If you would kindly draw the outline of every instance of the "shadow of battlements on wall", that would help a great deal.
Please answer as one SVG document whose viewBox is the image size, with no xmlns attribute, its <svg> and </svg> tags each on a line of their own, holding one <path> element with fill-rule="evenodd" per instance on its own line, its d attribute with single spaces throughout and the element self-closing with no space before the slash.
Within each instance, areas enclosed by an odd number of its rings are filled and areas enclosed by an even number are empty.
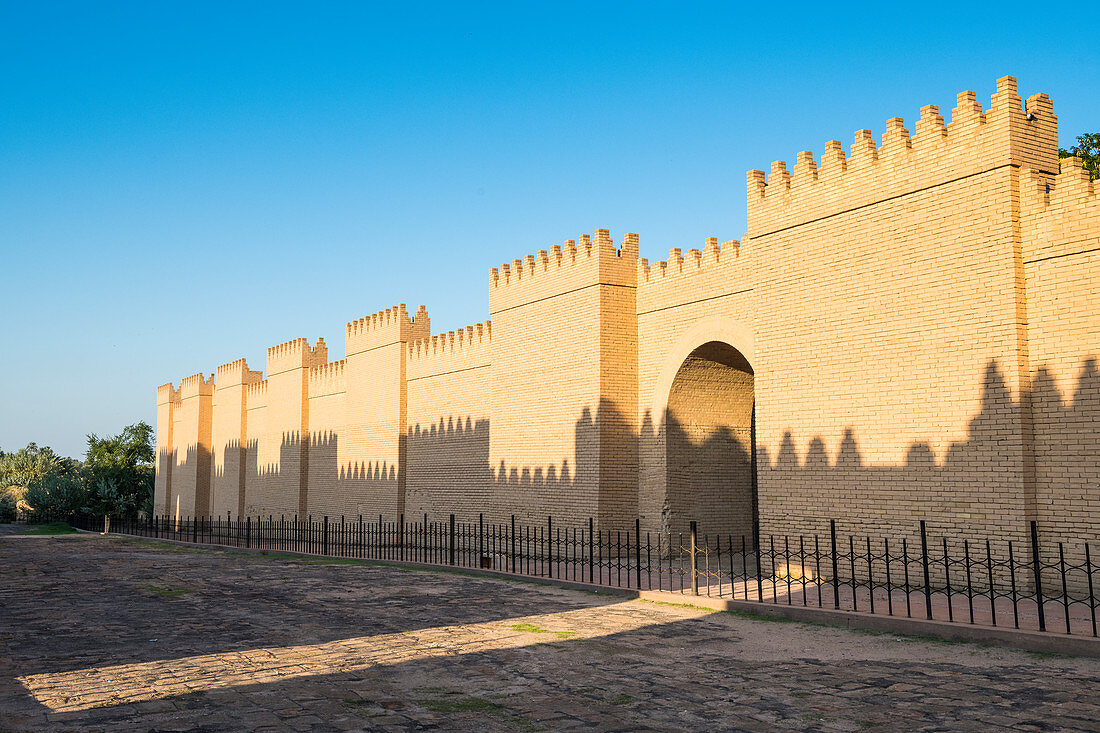
<svg viewBox="0 0 1100 733">
<path fill-rule="evenodd" d="M 311 434 L 306 452 L 309 483 L 307 514 L 397 518 L 399 504 L 409 520 L 456 514 L 460 521 L 505 522 L 514 514 L 520 522 L 544 523 L 549 515 L 561 525 L 586 526 L 589 512 L 602 528 L 631 528 L 639 511 L 636 483 L 622 479 L 636 469 L 638 445 L 677 445 L 683 465 L 706 465 L 732 452 L 741 463 L 755 462 L 760 489 L 760 524 L 770 529 L 819 532 L 836 518 L 843 531 L 870 533 L 895 531 L 900 524 L 915 527 L 918 518 L 976 536 L 1003 535 L 1006 523 L 1023 531 L 1032 518 L 1062 536 L 1096 539 L 1100 531 L 1096 508 L 1100 497 L 1100 375 L 1095 357 L 1081 361 L 1073 390 L 1063 393 L 1049 368 L 1036 371 L 1030 389 L 1014 396 L 996 361 L 988 362 L 980 389 L 980 409 L 968 423 L 966 439 L 951 443 L 938 459 L 932 445 L 920 439 L 910 443 L 902 463 L 883 465 L 871 464 L 855 430 L 849 427 L 838 437 L 836 453 L 830 454 L 824 434 L 786 432 L 777 446 L 757 442 L 755 458 L 741 436 L 721 427 L 702 440 L 669 415 L 657 424 L 647 413 L 635 431 L 619 410 L 609 403 L 582 410 L 574 425 L 574 455 L 545 466 L 516 466 L 490 460 L 490 421 L 470 415 L 442 415 L 437 422 L 410 425 L 406 438 L 405 496 L 397 497 L 402 479 L 398 465 L 385 461 L 347 461 L 340 457 L 340 435 L 330 432 Z M 229 445 L 213 469 L 214 507 L 222 500 L 217 493 L 237 461 L 242 460 L 246 492 L 263 483 L 267 504 L 246 499 L 244 514 L 292 516 L 297 506 L 302 439 L 293 432 L 282 436 L 278 462 L 258 463 L 255 441 L 245 448 Z M 199 456 L 191 448 L 172 473 L 181 474 Z M 706 506 L 694 506 L 702 530 L 708 528 Z M 669 528 L 658 516 L 644 519 L 649 529 Z M 606 473 L 618 457 L 627 468 L 617 476 Z M 592 506 L 582 517 L 561 507 Z M 1034 453 L 1022 450 L 1027 435 L 1033 435 Z M 161 452 L 161 466 L 175 458 Z M 285 496 L 269 487 L 284 484 Z"/>
</svg>

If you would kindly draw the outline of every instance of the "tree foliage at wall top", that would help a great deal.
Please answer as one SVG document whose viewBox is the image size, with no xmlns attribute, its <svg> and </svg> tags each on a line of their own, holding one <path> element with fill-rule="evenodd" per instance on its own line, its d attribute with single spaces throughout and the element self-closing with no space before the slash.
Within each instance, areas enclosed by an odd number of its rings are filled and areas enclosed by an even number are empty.
<svg viewBox="0 0 1100 733">
<path fill-rule="evenodd" d="M 1096 181 L 1100 176 L 1100 133 L 1086 133 L 1077 137 L 1076 145 L 1068 150 L 1064 149 L 1059 149 L 1059 158 L 1075 156 L 1081 159 L 1084 167 L 1090 174 L 1090 180 Z"/>
</svg>

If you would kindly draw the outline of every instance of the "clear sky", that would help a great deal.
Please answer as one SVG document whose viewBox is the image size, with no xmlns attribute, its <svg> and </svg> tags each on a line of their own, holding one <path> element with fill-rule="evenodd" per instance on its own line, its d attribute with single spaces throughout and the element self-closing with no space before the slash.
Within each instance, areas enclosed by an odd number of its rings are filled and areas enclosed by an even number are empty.
<svg viewBox="0 0 1100 733">
<path fill-rule="evenodd" d="M 987 107 L 997 76 L 1015 74 L 1023 96 L 1042 91 L 1053 96 L 1064 148 L 1080 133 L 1100 130 L 1100 58 L 1094 30 L 1082 24 L 1082 4 L 1032 3 L 956 9 L 954 3 L 795 4 L 503 3 L 63 3 L 0 1 L 0 449 L 14 450 L 33 440 L 79 458 L 88 432 L 112 433 L 140 419 L 155 423 L 155 386 L 246 356 L 252 368 L 264 368 L 266 347 L 294 338 L 324 336 L 332 359 L 343 357 L 343 323 L 400 302 L 427 305 L 435 333 L 488 318 L 488 268 L 599 228 L 640 233 L 642 256 L 664 260 L 670 247 L 702 247 L 705 237 L 740 238 L 745 229 L 745 172 L 840 139 L 848 147 L 856 129 L 871 128 L 879 140 L 888 117 L 903 116 L 910 130 L 923 104 L 936 103 L 948 117 L 958 91 L 973 89 Z"/>
</svg>

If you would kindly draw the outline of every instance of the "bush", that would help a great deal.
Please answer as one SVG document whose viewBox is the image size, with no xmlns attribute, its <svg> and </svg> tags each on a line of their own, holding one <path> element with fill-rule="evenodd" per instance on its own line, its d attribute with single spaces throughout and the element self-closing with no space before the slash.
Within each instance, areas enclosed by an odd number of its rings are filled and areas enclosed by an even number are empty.
<svg viewBox="0 0 1100 733">
<path fill-rule="evenodd" d="M 83 472 L 74 472 L 50 474 L 31 482 L 27 487 L 23 499 L 27 506 L 28 518 L 34 522 L 46 522 L 66 519 L 75 514 L 83 512 L 86 507 L 88 496 Z"/>
</svg>

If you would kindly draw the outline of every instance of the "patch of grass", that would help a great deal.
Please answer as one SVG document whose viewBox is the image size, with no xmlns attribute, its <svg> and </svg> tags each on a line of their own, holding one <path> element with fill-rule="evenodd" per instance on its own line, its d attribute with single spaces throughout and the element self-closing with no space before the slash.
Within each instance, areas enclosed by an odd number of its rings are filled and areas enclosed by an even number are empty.
<svg viewBox="0 0 1100 733">
<path fill-rule="evenodd" d="M 440 699 L 419 701 L 420 705 L 432 712 L 448 714 L 459 713 L 470 713 L 499 714 L 503 712 L 502 706 L 488 700 L 473 696 L 451 699 Z"/>
<path fill-rule="evenodd" d="M 568 631 L 555 631 L 543 628 L 534 624 L 528 623 L 518 623 L 507 626 L 511 629 L 522 632 L 542 634 L 553 634 L 559 639 L 568 639 L 576 636 L 576 632 Z"/>
<path fill-rule="evenodd" d="M 72 527 L 66 522 L 54 522 L 46 524 L 37 525 L 21 534 L 28 535 L 52 535 L 73 534 L 78 532 Z"/>
<path fill-rule="evenodd" d="M 632 705 L 637 700 L 633 696 L 626 694 L 619 694 L 607 699 L 607 702 L 612 705 L 621 706 Z"/>
<path fill-rule="evenodd" d="M 183 595 L 191 593 L 193 590 L 183 587 L 178 587 L 166 585 L 151 584 L 147 584 L 142 587 L 148 592 L 169 600 L 173 600 L 178 598 Z"/>
</svg>

